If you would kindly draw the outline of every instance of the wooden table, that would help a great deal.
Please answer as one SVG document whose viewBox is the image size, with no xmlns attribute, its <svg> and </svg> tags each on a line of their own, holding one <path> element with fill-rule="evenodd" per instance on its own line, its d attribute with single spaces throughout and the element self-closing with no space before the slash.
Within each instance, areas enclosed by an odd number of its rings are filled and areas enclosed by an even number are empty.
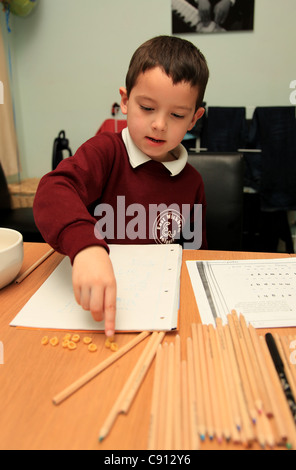
<svg viewBox="0 0 296 470">
<path fill-rule="evenodd" d="M 141 343 L 81 389 L 58 406 L 53 405 L 51 398 L 113 353 L 104 346 L 105 336 L 100 333 L 92 333 L 93 342 L 99 347 L 96 353 L 89 353 L 82 343 L 75 351 L 66 350 L 61 347 L 41 346 L 41 340 L 44 335 L 63 337 L 65 332 L 21 329 L 10 327 L 10 322 L 63 258 L 60 254 L 55 253 L 20 284 L 12 284 L 0 291 L 0 338 L 4 352 L 4 363 L 0 365 L 0 448 L 10 450 L 48 449 L 145 450 L 147 446 L 150 407 L 152 392 L 154 363 L 148 372 L 127 416 L 119 416 L 111 432 L 103 442 L 98 442 L 99 430 L 113 403 L 146 343 L 147 339 Z M 187 336 L 191 336 L 191 323 L 200 321 L 198 311 L 185 264 L 186 259 L 243 259 L 281 257 L 290 255 L 275 254 L 198 251 L 184 251 L 181 282 L 180 317 L 179 333 L 181 337 L 182 355 L 186 356 L 185 344 Z M 25 243 L 25 255 L 22 270 L 23 272 L 49 249 L 48 245 Z M 233 448 L 232 444 L 212 442 L 206 440 L 201 447 L 207 449 L 224 449 Z M 136 335 L 127 333 L 115 335 L 120 347 Z M 166 333 L 165 339 L 169 342 L 175 338 L 175 332 Z M 287 334 L 295 334 L 296 329 L 275 330 Z M 259 330 L 259 334 L 264 334 L 266 330 Z"/>
</svg>

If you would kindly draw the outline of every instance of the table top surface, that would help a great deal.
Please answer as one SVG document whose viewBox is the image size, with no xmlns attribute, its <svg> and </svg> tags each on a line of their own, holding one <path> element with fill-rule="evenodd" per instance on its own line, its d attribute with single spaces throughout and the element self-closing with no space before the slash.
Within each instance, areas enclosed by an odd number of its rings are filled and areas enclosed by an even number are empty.
<svg viewBox="0 0 296 470">
<path fill-rule="evenodd" d="M 28 449 L 111 450 L 147 450 L 151 397 L 152 397 L 154 362 L 150 367 L 127 415 L 120 415 L 107 438 L 98 443 L 98 435 L 101 426 L 145 346 L 148 339 L 143 341 L 66 400 L 56 407 L 52 401 L 54 396 L 112 354 L 105 346 L 105 335 L 97 332 L 89 333 L 97 347 L 96 353 L 90 353 L 82 344 L 74 351 L 63 349 L 61 345 L 56 347 L 40 345 L 43 335 L 56 336 L 61 340 L 65 333 L 46 330 L 33 330 L 10 327 L 9 323 L 61 261 L 62 255 L 55 253 L 19 284 L 11 284 L 0 291 L 0 340 L 3 351 L 3 362 L 0 366 L 0 446 L 2 450 Z M 252 259 L 282 257 L 291 256 L 280 254 L 201 251 L 184 250 L 181 277 L 179 328 L 178 332 L 170 332 L 165 335 L 166 342 L 174 341 L 176 333 L 180 334 L 182 357 L 186 357 L 186 338 L 191 335 L 191 324 L 201 322 L 185 262 L 189 259 Z M 23 272 L 41 257 L 50 248 L 45 244 L 24 243 L 24 253 Z M 227 449 L 238 448 L 231 443 L 210 441 L 206 439 L 201 448 L 208 449 Z M 134 333 L 115 334 L 119 348 L 135 337 Z M 296 334 L 296 328 L 273 329 L 280 334 Z M 263 335 L 267 330 L 261 329 L 257 332 Z"/>
</svg>

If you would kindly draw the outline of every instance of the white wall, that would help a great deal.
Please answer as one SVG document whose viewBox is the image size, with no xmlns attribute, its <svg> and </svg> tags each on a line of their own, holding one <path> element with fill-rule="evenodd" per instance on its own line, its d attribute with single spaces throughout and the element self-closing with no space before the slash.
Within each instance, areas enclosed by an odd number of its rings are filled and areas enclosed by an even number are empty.
<svg viewBox="0 0 296 470">
<path fill-rule="evenodd" d="M 17 121 L 17 129 L 23 177 L 38 177 L 50 170 L 53 140 L 61 129 L 65 130 L 73 152 L 84 141 L 93 135 L 105 119 L 109 117 L 112 103 L 119 100 L 118 88 L 124 84 L 127 67 L 132 53 L 145 40 L 158 34 L 171 34 L 171 0 L 40 0 L 32 14 L 25 18 L 11 17 L 12 32 L 8 35 L 5 29 L 4 15 L 1 13 L 1 27 L 5 42 L 10 44 L 13 66 L 13 91 Z M 203 51 L 208 60 L 211 76 L 206 96 L 207 105 L 234 106 L 246 106 L 250 113 L 255 105 L 289 105 L 289 83 L 296 78 L 295 61 L 295 24 L 296 0 L 256 0 L 254 32 L 203 35 L 191 34 L 183 35 Z"/>
</svg>

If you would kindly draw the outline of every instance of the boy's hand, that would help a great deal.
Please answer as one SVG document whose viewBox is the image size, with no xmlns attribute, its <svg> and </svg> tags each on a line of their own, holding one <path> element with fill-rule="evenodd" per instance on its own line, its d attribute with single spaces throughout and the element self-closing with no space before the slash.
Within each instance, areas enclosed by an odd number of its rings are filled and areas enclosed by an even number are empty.
<svg viewBox="0 0 296 470">
<path fill-rule="evenodd" d="M 83 250 L 76 255 L 73 263 L 72 280 L 75 298 L 78 304 L 85 310 L 89 310 L 96 321 L 101 321 L 105 319 L 105 330 L 106 336 L 110 336 L 114 334 L 115 326 L 116 304 L 116 282 L 111 261 L 107 252 L 103 247 L 96 246 L 92 246 Z"/>
</svg>

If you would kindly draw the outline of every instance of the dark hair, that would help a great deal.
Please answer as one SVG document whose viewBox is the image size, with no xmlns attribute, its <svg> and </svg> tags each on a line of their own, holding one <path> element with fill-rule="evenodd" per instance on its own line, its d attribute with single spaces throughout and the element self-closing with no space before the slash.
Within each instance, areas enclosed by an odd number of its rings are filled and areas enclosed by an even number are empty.
<svg viewBox="0 0 296 470">
<path fill-rule="evenodd" d="M 138 48 L 132 56 L 126 78 L 126 87 L 128 96 L 136 83 L 138 76 L 148 70 L 158 66 L 162 68 L 167 75 L 171 78 L 174 84 L 184 81 L 189 83 L 193 87 L 197 87 L 199 92 L 196 106 L 196 110 L 201 106 L 209 76 L 209 72 L 206 60 L 202 53 L 189 41 L 173 36 L 158 36 L 147 41 Z"/>
</svg>

